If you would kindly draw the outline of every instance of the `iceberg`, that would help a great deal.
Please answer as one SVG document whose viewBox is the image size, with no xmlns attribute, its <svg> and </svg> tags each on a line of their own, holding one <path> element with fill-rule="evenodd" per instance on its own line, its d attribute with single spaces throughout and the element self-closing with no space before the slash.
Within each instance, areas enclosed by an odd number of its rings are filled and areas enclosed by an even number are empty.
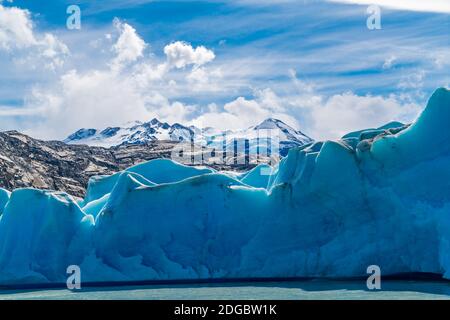
<svg viewBox="0 0 450 320">
<path fill-rule="evenodd" d="M 0 188 L 0 284 L 14 284 L 65 283 L 68 265 L 80 265 L 83 282 L 159 280 L 187 280 L 316 277 L 340 278 L 366 276 L 367 266 L 378 265 L 383 275 L 420 272 L 438 274 L 450 280 L 450 130 L 450 91 L 442 87 L 435 91 L 421 115 L 409 126 L 394 121 L 382 127 L 352 133 L 337 141 L 325 141 L 290 149 L 288 155 L 274 168 L 262 165 L 244 174 L 235 174 L 181 165 L 170 160 L 154 160 L 109 176 L 94 177 L 90 181 L 85 199 L 79 203 L 65 193 L 31 189 L 18 189 L 10 193 Z"/>
</svg>

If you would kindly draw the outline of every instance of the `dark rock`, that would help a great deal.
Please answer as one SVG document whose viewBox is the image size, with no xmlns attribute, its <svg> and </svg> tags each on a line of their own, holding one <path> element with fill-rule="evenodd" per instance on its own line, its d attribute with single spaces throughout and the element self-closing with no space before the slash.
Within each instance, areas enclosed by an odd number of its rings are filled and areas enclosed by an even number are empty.
<svg viewBox="0 0 450 320">
<path fill-rule="evenodd" d="M 142 162 L 158 158 L 170 158 L 172 150 L 177 143 L 172 141 L 152 141 L 135 145 L 123 145 L 111 148 L 93 147 L 82 145 L 71 145 L 58 141 L 44 141 L 35 139 L 15 131 L 0 132 L 0 187 L 10 190 L 23 187 L 33 187 L 41 189 L 64 191 L 74 196 L 83 197 L 90 177 L 97 175 L 108 175 Z M 233 170 L 238 171 L 251 169 L 254 165 L 213 165 L 210 166 L 218 170 Z"/>
</svg>

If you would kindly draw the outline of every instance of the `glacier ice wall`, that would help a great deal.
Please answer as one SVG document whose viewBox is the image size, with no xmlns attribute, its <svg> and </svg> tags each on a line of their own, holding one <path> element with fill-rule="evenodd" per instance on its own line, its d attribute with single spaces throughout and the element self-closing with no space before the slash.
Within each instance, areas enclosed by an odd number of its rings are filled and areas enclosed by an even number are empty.
<svg viewBox="0 0 450 320">
<path fill-rule="evenodd" d="M 411 272 L 431 272 L 450 278 L 450 130 L 450 92 L 442 87 L 434 93 L 425 109 L 416 122 L 409 126 L 394 122 L 383 127 L 351 133 L 338 141 L 327 141 L 292 149 L 276 168 L 259 166 L 247 173 L 238 175 L 227 174 L 204 168 L 187 167 L 168 160 L 153 160 L 111 176 L 95 177 L 90 181 L 86 198 L 77 203 L 67 194 L 33 189 L 19 189 L 10 193 L 0 190 L 0 284 L 25 283 L 66 282 L 66 266 L 74 264 L 81 266 L 83 281 L 110 281 L 274 277 L 343 277 L 364 276 L 368 265 L 379 265 L 383 275 Z"/>
</svg>

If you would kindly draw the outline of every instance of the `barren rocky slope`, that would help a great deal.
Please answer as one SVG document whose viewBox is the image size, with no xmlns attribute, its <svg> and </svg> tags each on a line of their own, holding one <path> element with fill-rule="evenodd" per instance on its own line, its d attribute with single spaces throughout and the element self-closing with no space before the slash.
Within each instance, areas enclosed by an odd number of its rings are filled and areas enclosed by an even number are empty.
<svg viewBox="0 0 450 320">
<path fill-rule="evenodd" d="M 31 187 L 64 191 L 72 195 L 80 197 L 84 195 L 88 180 L 92 175 L 110 174 L 124 169 L 138 163 L 157 158 L 168 158 L 176 142 L 166 141 L 149 142 L 145 144 L 121 146 L 108 149 L 100 147 L 92 147 L 84 145 L 68 145 L 59 141 L 44 141 L 35 139 L 15 131 L 0 132 L 0 186 L 10 190 L 22 187 Z M 228 166 L 214 166 L 218 169 L 243 169 L 242 167 Z"/>
</svg>

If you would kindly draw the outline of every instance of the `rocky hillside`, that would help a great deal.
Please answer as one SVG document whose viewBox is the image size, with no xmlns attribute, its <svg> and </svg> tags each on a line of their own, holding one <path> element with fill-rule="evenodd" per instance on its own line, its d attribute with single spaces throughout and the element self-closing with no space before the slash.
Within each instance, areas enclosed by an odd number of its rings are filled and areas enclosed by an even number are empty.
<svg viewBox="0 0 450 320">
<path fill-rule="evenodd" d="M 59 141 L 41 141 L 15 131 L 0 132 L 0 187 L 11 190 L 22 187 L 32 187 L 64 191 L 72 195 L 80 197 L 84 195 L 88 180 L 93 175 L 110 174 L 124 169 L 138 163 L 157 158 L 169 158 L 176 142 L 162 141 L 148 142 L 144 144 L 113 147 L 109 149 L 105 148 L 82 145 L 69 145 Z M 241 166 L 211 165 L 217 169 L 234 170 L 245 169 Z"/>
</svg>

